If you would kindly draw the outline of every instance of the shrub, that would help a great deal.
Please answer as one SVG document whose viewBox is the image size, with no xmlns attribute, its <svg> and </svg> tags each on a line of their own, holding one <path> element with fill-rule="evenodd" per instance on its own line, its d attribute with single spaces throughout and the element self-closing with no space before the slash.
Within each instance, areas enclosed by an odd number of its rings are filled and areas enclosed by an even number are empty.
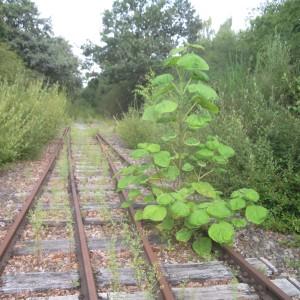
<svg viewBox="0 0 300 300">
<path fill-rule="evenodd" d="M 138 144 L 142 141 L 151 143 L 155 141 L 159 135 L 159 126 L 158 126 L 152 122 L 142 120 L 139 111 L 131 107 L 128 112 L 123 114 L 123 118 L 121 120 L 117 121 L 117 125 L 116 129 L 118 133 L 129 148 L 136 148 Z"/>
<path fill-rule="evenodd" d="M 11 84 L 6 81 L 0 82 L 0 165 L 17 159 L 26 158 L 36 154 L 44 146 L 46 142 L 54 136 L 61 127 L 65 120 L 65 113 L 66 99 L 64 94 L 59 92 L 57 86 L 49 87 L 43 87 L 42 81 L 27 82 L 21 75 Z"/>
</svg>

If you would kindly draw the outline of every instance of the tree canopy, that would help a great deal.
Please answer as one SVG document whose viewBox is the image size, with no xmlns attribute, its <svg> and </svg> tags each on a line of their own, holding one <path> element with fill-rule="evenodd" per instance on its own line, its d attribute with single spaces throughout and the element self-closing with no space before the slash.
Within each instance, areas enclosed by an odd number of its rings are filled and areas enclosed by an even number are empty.
<svg viewBox="0 0 300 300">
<path fill-rule="evenodd" d="M 123 83 L 126 89 L 121 92 L 127 98 L 121 106 L 125 109 L 130 104 L 133 98 L 132 92 L 135 85 L 139 82 L 143 82 L 145 75 L 151 68 L 155 70 L 160 69 L 159 64 L 167 55 L 172 48 L 185 41 L 193 42 L 197 39 L 198 33 L 202 26 L 202 22 L 196 14 L 188 0 L 122 0 L 124 1 L 115 0 L 111 10 L 106 10 L 103 17 L 103 22 L 104 28 L 101 34 L 101 46 L 90 45 L 86 45 L 84 52 L 86 56 L 99 65 L 102 71 L 99 77 L 105 77 L 110 84 L 114 84 Z M 98 102 L 100 97 L 97 94 Z"/>
<path fill-rule="evenodd" d="M 2 0 L 0 3 L 0 41 L 5 43 L 21 57 L 27 67 L 42 74 L 47 81 L 51 83 L 57 83 L 66 88 L 69 93 L 73 90 L 74 86 L 80 86 L 80 79 L 78 69 L 79 64 L 78 60 L 72 53 L 71 47 L 67 41 L 62 38 L 53 36 L 52 27 L 50 19 L 41 18 L 37 8 L 33 2 L 29 0 Z"/>
</svg>

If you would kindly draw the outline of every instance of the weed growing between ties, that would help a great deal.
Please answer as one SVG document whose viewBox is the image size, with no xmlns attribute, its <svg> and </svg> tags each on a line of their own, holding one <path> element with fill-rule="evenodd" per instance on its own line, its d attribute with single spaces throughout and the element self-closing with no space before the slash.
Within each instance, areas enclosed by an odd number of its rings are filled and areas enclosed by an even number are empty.
<svg viewBox="0 0 300 300">
<path fill-rule="evenodd" d="M 41 255 L 41 233 L 42 231 L 45 227 L 44 221 L 46 216 L 46 212 L 39 206 L 38 204 L 34 211 L 31 211 L 29 215 L 29 220 L 33 230 L 35 246 L 35 252 L 37 256 L 39 261 L 40 261 Z"/>
<path fill-rule="evenodd" d="M 267 218 L 268 210 L 258 204 L 259 198 L 258 192 L 250 188 L 242 188 L 232 192 L 230 197 L 226 198 L 205 179 L 209 174 L 224 172 L 224 167 L 235 153 L 232 148 L 224 144 L 216 136 L 210 136 L 205 140 L 198 140 L 199 132 L 213 120 L 219 109 L 215 102 L 218 98 L 217 92 L 208 85 L 208 76 L 206 72 L 209 68 L 206 62 L 193 52 L 204 50 L 200 45 L 189 45 L 174 49 L 165 62 L 165 67 L 170 69 L 170 73 L 160 75 L 151 80 L 149 100 L 146 104 L 143 116 L 143 120 L 164 124 L 169 130 L 161 137 L 160 144 L 140 143 L 132 155 L 136 159 L 145 158 L 144 162 L 138 165 L 129 166 L 121 171 L 123 176 L 118 185 L 118 190 L 129 189 L 128 201 L 122 207 L 128 207 L 138 198 L 142 196 L 140 191 L 142 187 L 148 188 L 149 194 L 142 197 L 146 203 L 157 202 L 153 204 L 149 204 L 142 210 L 138 210 L 135 217 L 139 220 L 150 220 L 156 222 L 159 229 L 174 234 L 177 240 L 185 243 L 191 240 L 194 251 L 202 257 L 210 256 L 213 241 L 222 244 L 232 244 L 236 230 L 245 226 L 249 223 L 260 224 Z"/>
</svg>

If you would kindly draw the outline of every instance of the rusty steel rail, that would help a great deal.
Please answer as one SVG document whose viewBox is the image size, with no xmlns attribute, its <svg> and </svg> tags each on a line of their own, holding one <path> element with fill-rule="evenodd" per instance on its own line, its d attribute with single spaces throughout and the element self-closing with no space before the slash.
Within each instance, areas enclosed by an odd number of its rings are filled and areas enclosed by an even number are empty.
<svg viewBox="0 0 300 300">
<path fill-rule="evenodd" d="M 40 192 L 41 188 L 45 181 L 49 173 L 54 166 L 57 157 L 63 145 L 65 137 L 69 131 L 69 128 L 65 128 L 65 129 L 50 160 L 44 170 L 43 173 L 31 192 L 27 197 L 20 211 L 16 217 L 13 223 L 8 230 L 4 239 L 1 243 L 0 248 L 0 275 L 1 275 L 11 255 L 12 249 L 16 242 L 20 232 L 24 227 L 26 223 L 26 216 L 28 212 L 33 205 L 34 200 Z"/>
<path fill-rule="evenodd" d="M 70 136 L 68 139 L 68 151 L 69 173 L 69 185 L 71 192 L 71 202 L 73 206 L 73 217 L 75 221 L 74 225 L 75 229 L 75 237 L 77 252 L 77 256 L 79 263 L 79 270 L 81 279 L 80 284 L 81 293 L 84 299 L 89 300 L 98 300 L 97 292 L 96 283 L 93 272 L 90 259 L 89 251 L 82 218 L 80 209 L 79 198 L 77 190 L 73 167 L 73 161 L 72 154 Z"/>
<path fill-rule="evenodd" d="M 148 259 L 155 271 L 157 280 L 160 286 L 160 290 L 161 294 L 165 300 L 175 300 L 175 297 L 173 293 L 170 285 L 164 274 L 157 256 L 152 249 L 148 239 L 145 235 L 142 226 L 141 222 L 134 219 L 135 213 L 135 209 L 131 207 L 128 209 L 130 217 L 138 232 L 142 241 L 145 252 Z M 120 178 L 118 171 L 113 163 L 106 150 L 103 146 L 103 142 L 108 144 L 106 140 L 99 134 L 97 134 L 96 138 L 108 162 L 114 179 L 116 184 Z M 124 202 L 128 196 L 127 192 L 121 191 L 119 194 Z M 125 160 L 125 156 L 121 158 Z"/>
<path fill-rule="evenodd" d="M 220 247 L 223 253 L 223 257 L 231 264 L 237 265 L 241 270 L 243 276 L 250 278 L 251 283 L 264 300 L 291 300 L 293 299 L 275 285 L 268 277 L 257 270 L 251 265 L 247 262 L 245 258 L 231 247 L 227 246 L 219 246 L 218 244 L 214 244 L 218 247 Z M 98 141 L 101 140 L 107 145 L 120 157 L 122 161 L 129 165 L 131 164 L 127 158 L 115 148 L 116 147 L 100 134 L 98 132 L 97 137 Z M 123 197 L 126 199 L 127 194 L 123 192 Z M 113 173 L 118 174 L 118 170 L 115 169 Z M 130 210 L 135 211 L 131 207 Z M 139 227 L 141 224 L 139 221 Z"/>
</svg>

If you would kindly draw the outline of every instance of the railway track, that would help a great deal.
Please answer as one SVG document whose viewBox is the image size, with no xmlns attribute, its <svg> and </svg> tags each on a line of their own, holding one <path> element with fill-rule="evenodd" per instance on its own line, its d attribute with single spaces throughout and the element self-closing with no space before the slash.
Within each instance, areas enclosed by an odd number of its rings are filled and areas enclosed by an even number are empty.
<svg viewBox="0 0 300 300">
<path fill-rule="evenodd" d="M 252 258 L 246 261 L 238 255 L 232 256 L 232 249 L 223 249 L 229 263 L 220 260 L 202 261 L 187 247 L 175 245 L 159 236 L 152 226 L 134 221 L 134 208 L 130 208 L 128 212 L 121 208 L 121 202 L 127 197 L 126 193 L 118 194 L 115 188 L 119 168 L 131 162 L 103 136 L 97 135 L 95 130 L 82 125 L 76 125 L 70 132 L 66 130 L 42 176 L 13 223 L 8 225 L 8 231 L 1 243 L 0 249 L 1 259 L 0 299 L 29 299 L 33 300 L 48 299 L 66 300 L 85 299 L 126 299 L 130 300 L 145 299 L 289 299 L 300 294 L 297 288 L 297 282 L 284 278 L 275 278 L 275 268 L 265 260 Z M 237 268 L 236 260 L 243 260 Z M 263 275 L 264 271 L 272 280 Z M 259 273 L 253 267 L 261 269 Z M 253 278 L 253 271 L 258 278 Z"/>
</svg>

